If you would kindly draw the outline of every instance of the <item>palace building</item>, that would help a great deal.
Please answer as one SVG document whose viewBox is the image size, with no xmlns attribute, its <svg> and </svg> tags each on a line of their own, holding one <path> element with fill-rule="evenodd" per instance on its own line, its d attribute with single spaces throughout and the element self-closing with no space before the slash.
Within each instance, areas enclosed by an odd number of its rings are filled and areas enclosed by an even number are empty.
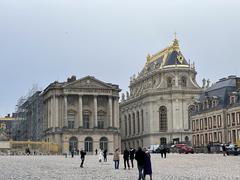
<svg viewBox="0 0 240 180">
<path fill-rule="evenodd" d="M 195 104 L 195 109 L 191 117 L 191 125 L 193 136 L 192 138 L 193 146 L 202 150 L 206 149 L 206 145 L 213 143 L 236 143 L 240 144 L 240 77 L 232 76 L 227 77 L 229 78 L 223 78 L 211 86 L 210 88 L 206 89 L 199 99 Z"/>
<path fill-rule="evenodd" d="M 119 94 L 120 90 L 118 85 L 103 82 L 91 76 L 87 76 L 78 80 L 73 76 L 66 81 L 68 82 L 58 82 L 56 81 L 52 83 L 42 92 L 43 100 L 43 122 L 45 137 L 44 137 L 46 141 L 53 142 L 59 144 L 63 154 L 73 150 L 78 151 L 82 149 L 86 150 L 88 154 L 92 154 L 95 149 L 107 149 L 109 153 L 113 153 L 115 149 L 120 147 L 121 140 L 119 126 Z"/>
<path fill-rule="evenodd" d="M 146 63 L 141 72 L 137 75 L 133 75 L 130 80 L 130 93 L 122 94 L 122 99 L 120 105 L 120 118 L 121 128 L 122 148 L 128 147 L 149 146 L 152 144 L 163 144 L 183 142 L 191 142 L 190 114 L 194 106 L 194 103 L 199 97 L 202 92 L 202 88 L 200 88 L 196 81 L 196 72 L 194 63 L 187 62 L 180 49 L 178 40 L 175 38 L 172 44 L 168 47 L 153 55 L 148 55 Z"/>
</svg>

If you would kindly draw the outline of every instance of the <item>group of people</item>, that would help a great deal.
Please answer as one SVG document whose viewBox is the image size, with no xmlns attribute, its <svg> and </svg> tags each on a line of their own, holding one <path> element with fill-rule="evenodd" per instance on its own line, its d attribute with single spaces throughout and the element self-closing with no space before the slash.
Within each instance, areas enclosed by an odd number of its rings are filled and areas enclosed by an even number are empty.
<svg viewBox="0 0 240 180">
<path fill-rule="evenodd" d="M 124 168 L 125 170 L 127 166 L 129 170 L 130 169 L 129 160 L 130 158 L 131 163 L 131 167 L 134 168 L 134 158 L 137 162 L 137 164 L 139 175 L 139 180 L 144 179 L 146 175 L 149 175 L 151 180 L 152 180 L 152 175 L 151 158 L 150 154 L 145 147 L 143 150 L 140 146 L 137 151 L 131 147 L 129 151 L 126 147 L 123 153 L 124 164 Z M 119 169 L 119 164 L 120 158 L 119 149 L 116 149 L 114 153 L 113 159 L 115 167 L 115 169 Z"/>
<path fill-rule="evenodd" d="M 106 148 L 103 152 L 100 148 L 99 155 L 99 162 L 103 162 L 101 161 L 107 162 L 107 152 Z M 97 156 L 97 151 L 98 153 L 97 149 L 95 151 Z"/>
<path fill-rule="evenodd" d="M 138 180 L 144 180 L 147 174 L 148 175 L 150 176 L 150 180 L 152 180 L 152 173 L 151 160 L 151 156 L 149 152 L 148 152 L 146 148 L 143 148 L 143 150 L 140 146 L 137 151 L 131 147 L 129 151 L 126 147 L 123 153 L 124 164 L 124 168 L 125 170 L 128 166 L 128 169 L 130 169 L 129 158 L 131 162 L 131 167 L 134 168 L 134 158 L 137 162 L 137 166 L 139 174 Z M 116 149 L 113 156 L 114 165 L 115 169 L 119 169 L 120 154 L 119 149 Z M 99 162 L 105 161 L 106 163 L 107 159 L 107 150 L 102 151 L 101 149 L 98 154 L 97 150 L 97 148 L 95 151 L 96 155 L 99 154 Z M 85 159 L 86 152 L 82 149 L 80 152 L 80 154 L 81 162 L 80 167 L 83 168 L 83 164 Z"/>
</svg>

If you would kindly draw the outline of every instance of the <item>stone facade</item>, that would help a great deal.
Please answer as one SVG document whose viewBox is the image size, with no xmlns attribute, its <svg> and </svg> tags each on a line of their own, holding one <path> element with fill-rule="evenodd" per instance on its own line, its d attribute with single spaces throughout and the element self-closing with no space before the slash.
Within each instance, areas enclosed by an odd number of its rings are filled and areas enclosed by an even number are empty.
<svg viewBox="0 0 240 180">
<path fill-rule="evenodd" d="M 193 134 L 192 142 L 194 147 L 202 149 L 206 149 L 206 146 L 210 143 L 240 143 L 240 78 L 235 76 L 230 76 L 227 78 L 221 78 L 218 82 L 214 84 L 203 93 L 200 98 L 195 104 L 195 109 L 191 118 L 191 126 Z"/>
<path fill-rule="evenodd" d="M 44 90 L 43 95 L 44 126 L 45 136 L 45 140 L 60 144 L 61 152 L 66 153 L 73 150 L 77 151 L 82 149 L 86 150 L 88 154 L 93 154 L 95 149 L 107 149 L 109 153 L 113 153 L 115 149 L 120 147 L 121 138 L 120 140 L 119 119 L 119 94 L 120 90 L 118 86 L 113 84 L 103 82 L 91 76 L 88 76 L 78 80 L 73 76 L 63 83 L 56 82 L 52 83 Z"/>
<path fill-rule="evenodd" d="M 189 142 L 191 137 L 189 112 L 192 110 L 193 104 L 199 97 L 203 89 L 199 87 L 196 81 L 196 74 L 194 63 L 192 64 L 186 61 L 179 48 L 178 40 L 174 39 L 173 44 L 170 46 L 152 56 L 148 55 L 147 57 L 147 61 L 143 69 L 137 76 L 133 75 L 130 80 L 130 93 L 122 94 L 122 100 L 120 104 L 120 117 L 122 141 L 122 148 L 127 147 L 149 146 L 152 144 L 158 144 L 175 143 L 183 141 Z"/>
</svg>

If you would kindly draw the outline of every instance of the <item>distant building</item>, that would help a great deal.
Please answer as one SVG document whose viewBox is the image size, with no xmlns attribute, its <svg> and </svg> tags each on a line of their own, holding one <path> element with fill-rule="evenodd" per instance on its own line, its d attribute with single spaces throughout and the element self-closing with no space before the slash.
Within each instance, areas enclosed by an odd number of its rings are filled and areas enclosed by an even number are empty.
<svg viewBox="0 0 240 180">
<path fill-rule="evenodd" d="M 10 114 L 2 118 L 0 118 L 0 141 L 10 140 L 12 135 L 12 127 L 14 123 L 16 120 L 16 118 L 10 116 Z"/>
<path fill-rule="evenodd" d="M 202 92 L 202 88 L 196 83 L 196 73 L 195 66 L 186 60 L 181 51 L 177 39 L 174 39 L 173 43 L 168 47 L 153 55 L 148 55 L 146 63 L 141 72 L 130 78 L 130 93 L 124 94 L 122 96 L 122 100 L 120 104 L 121 126 L 122 144 L 122 148 L 127 147 L 149 146 L 152 144 L 160 144 L 184 142 L 191 142 L 190 114 L 194 106 L 194 103 L 199 97 Z M 208 84 L 203 85 L 207 86 Z"/>
<path fill-rule="evenodd" d="M 191 117 L 192 141 L 194 147 L 204 148 L 210 143 L 216 142 L 223 143 L 235 143 L 240 140 L 240 77 L 232 76 L 227 77 L 229 78 L 223 78 L 214 84 L 203 93 L 200 98 L 195 104 L 195 109 Z"/>
<path fill-rule="evenodd" d="M 52 82 L 43 92 L 43 97 L 44 131 L 45 135 L 44 139 L 47 141 L 56 143 L 60 145 L 61 151 L 63 153 L 67 153 L 71 151 L 78 151 L 82 149 L 86 150 L 88 154 L 93 154 L 96 149 L 107 149 L 109 153 L 113 153 L 115 149 L 120 147 L 121 137 L 120 139 L 119 120 L 119 94 L 120 90 L 118 85 L 103 82 L 91 76 L 87 76 L 77 80 L 75 76 L 70 77 L 72 78 L 68 78 L 67 82 Z"/>
<path fill-rule="evenodd" d="M 15 140 L 28 140 L 37 141 L 42 139 L 43 135 L 43 122 L 42 124 L 43 116 L 43 111 L 42 113 L 43 107 L 43 103 L 41 93 L 41 91 L 37 91 L 23 101 L 22 103 L 18 105 L 16 115 L 16 121 L 13 125 L 12 130 L 12 139 Z"/>
</svg>

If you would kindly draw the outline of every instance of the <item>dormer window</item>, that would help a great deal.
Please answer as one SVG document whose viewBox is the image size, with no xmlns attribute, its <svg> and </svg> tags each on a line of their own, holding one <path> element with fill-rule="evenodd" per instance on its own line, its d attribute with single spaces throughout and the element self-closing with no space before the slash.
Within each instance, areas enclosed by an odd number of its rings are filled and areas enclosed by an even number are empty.
<svg viewBox="0 0 240 180">
<path fill-rule="evenodd" d="M 181 83 L 182 87 L 186 87 L 187 86 L 187 82 L 186 77 L 182 76 L 184 77 L 181 77 Z"/>
<path fill-rule="evenodd" d="M 234 96 L 230 96 L 230 104 L 235 104 L 236 102 L 236 97 Z"/>
</svg>

